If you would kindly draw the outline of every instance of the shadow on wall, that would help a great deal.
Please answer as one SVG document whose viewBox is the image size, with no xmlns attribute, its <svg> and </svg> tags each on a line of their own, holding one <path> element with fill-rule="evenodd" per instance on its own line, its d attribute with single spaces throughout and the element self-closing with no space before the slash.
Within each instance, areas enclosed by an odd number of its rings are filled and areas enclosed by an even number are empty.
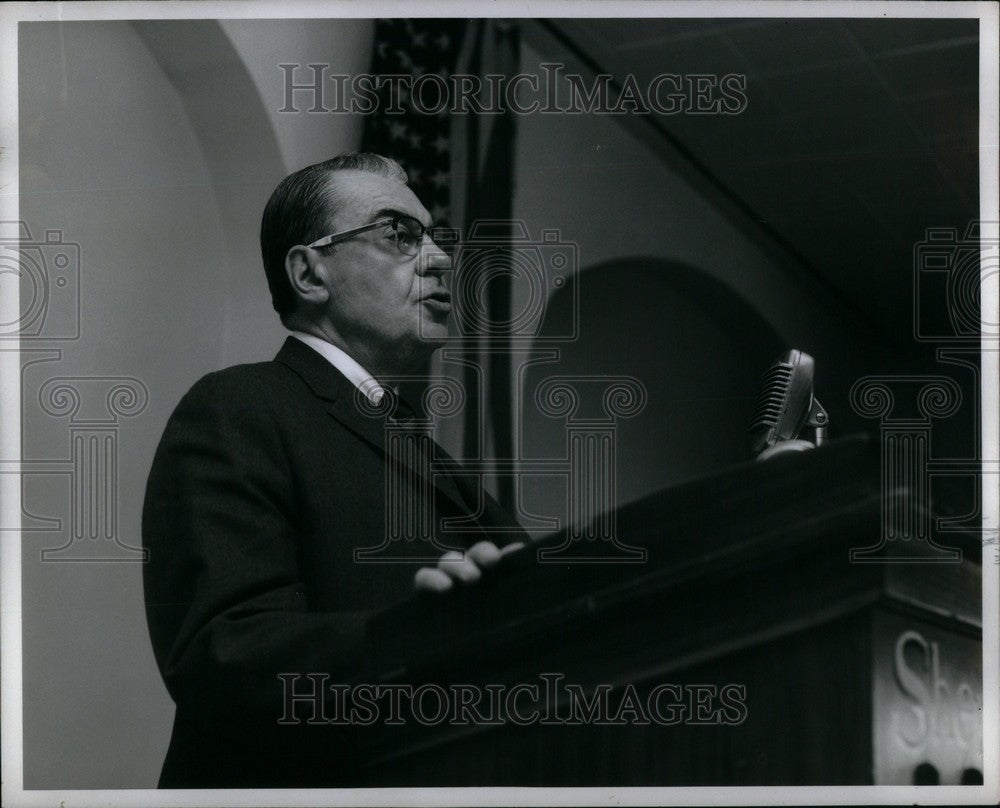
<svg viewBox="0 0 1000 808">
<path fill-rule="evenodd" d="M 567 453 L 567 418 L 547 415 L 535 400 L 539 386 L 553 376 L 631 376 L 640 381 L 646 392 L 646 406 L 633 417 L 617 420 L 615 430 L 617 492 L 614 507 L 694 476 L 751 459 L 746 432 L 759 378 L 785 347 L 776 332 L 749 303 L 708 274 L 688 265 L 663 259 L 636 257 L 606 262 L 584 270 L 550 299 L 538 344 L 548 335 L 566 334 L 575 315 L 579 327 L 578 339 L 561 347 L 559 364 L 536 365 L 527 372 L 522 392 L 523 442 L 534 458 L 564 458 Z M 540 476 L 527 478 L 522 488 L 522 508 L 539 515 L 566 517 L 567 480 Z M 601 382 L 575 384 L 580 400 L 576 418 L 597 418 L 603 414 Z"/>
</svg>

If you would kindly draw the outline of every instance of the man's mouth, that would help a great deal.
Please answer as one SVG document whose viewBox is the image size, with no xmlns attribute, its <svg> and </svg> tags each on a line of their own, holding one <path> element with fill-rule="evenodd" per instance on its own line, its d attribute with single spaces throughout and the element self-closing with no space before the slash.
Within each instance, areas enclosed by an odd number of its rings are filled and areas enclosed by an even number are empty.
<svg viewBox="0 0 1000 808">
<path fill-rule="evenodd" d="M 430 304 L 434 307 L 444 311 L 451 311 L 451 295 L 449 291 L 442 289 L 431 293 L 423 298 L 422 301 Z"/>
</svg>

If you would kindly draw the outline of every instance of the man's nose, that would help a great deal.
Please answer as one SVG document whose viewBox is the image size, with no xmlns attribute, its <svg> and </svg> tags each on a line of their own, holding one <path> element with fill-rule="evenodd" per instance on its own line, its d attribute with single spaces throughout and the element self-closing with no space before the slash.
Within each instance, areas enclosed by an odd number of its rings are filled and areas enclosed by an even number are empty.
<svg viewBox="0 0 1000 808">
<path fill-rule="evenodd" d="M 452 260 L 431 238 L 426 237 L 421 249 L 417 267 L 418 274 L 423 275 L 444 272 L 452 269 Z"/>
</svg>

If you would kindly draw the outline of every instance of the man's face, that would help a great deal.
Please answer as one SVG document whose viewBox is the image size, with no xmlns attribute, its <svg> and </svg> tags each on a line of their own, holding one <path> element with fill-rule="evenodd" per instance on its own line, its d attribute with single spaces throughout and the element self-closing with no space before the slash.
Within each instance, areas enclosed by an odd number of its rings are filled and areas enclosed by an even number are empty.
<svg viewBox="0 0 1000 808">
<path fill-rule="evenodd" d="M 425 235 L 416 256 L 404 255 L 397 246 L 395 231 L 387 225 L 357 235 L 335 245 L 318 259 L 328 267 L 330 296 L 327 312 L 331 322 L 343 339 L 361 355 L 398 357 L 405 364 L 425 357 L 445 341 L 451 304 L 446 282 L 447 271 L 451 268 L 450 258 Z M 427 228 L 432 224 L 430 215 L 411 190 L 401 183 L 372 173 L 347 171 L 331 176 L 330 191 L 335 195 L 337 212 L 330 224 L 330 234 L 400 215 L 412 216 Z"/>
</svg>

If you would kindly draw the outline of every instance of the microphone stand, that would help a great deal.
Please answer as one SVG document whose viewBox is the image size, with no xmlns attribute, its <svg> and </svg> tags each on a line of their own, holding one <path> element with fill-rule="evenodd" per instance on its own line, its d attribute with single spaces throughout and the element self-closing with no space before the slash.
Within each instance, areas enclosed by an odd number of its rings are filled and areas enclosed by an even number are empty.
<svg viewBox="0 0 1000 808">
<path fill-rule="evenodd" d="M 826 442 L 829 419 L 827 412 L 814 396 L 813 396 L 808 416 L 802 428 L 813 428 L 812 441 L 795 438 L 777 441 L 771 446 L 763 450 L 756 458 L 757 462 L 762 462 L 782 454 L 805 451 L 821 446 Z"/>
</svg>

